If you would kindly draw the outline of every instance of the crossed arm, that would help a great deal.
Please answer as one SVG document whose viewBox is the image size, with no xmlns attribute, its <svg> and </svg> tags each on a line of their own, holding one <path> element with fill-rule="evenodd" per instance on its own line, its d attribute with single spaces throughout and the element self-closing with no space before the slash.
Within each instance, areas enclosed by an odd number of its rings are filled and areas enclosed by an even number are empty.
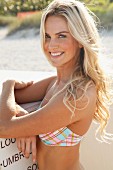
<svg viewBox="0 0 113 170">
<path fill-rule="evenodd" d="M 50 77 L 35 83 L 33 82 L 16 82 L 15 90 L 15 94 L 16 102 L 20 104 L 21 103 L 34 102 L 32 101 L 42 100 L 43 97 L 47 89 L 47 88 L 51 81 L 54 77 Z M 5 115 L 4 111 L 2 112 L 1 110 L 0 118 L 3 122 L 3 119 L 5 122 L 8 118 L 9 120 L 15 115 L 15 116 L 19 117 L 24 115 L 27 114 L 29 109 L 25 110 L 17 104 L 15 106 L 15 102 L 14 100 L 12 104 L 11 100 L 15 99 L 14 98 L 14 94 L 11 96 L 9 89 L 8 89 L 7 96 L 7 98 L 10 93 L 10 97 L 8 100 L 10 100 L 11 104 L 7 106 L 10 107 L 9 109 L 13 109 L 14 112 L 16 111 L 16 116 L 15 114 L 15 112 L 13 116 L 13 112 L 8 114 L 8 111 L 6 106 L 4 109 L 3 108 L 4 100 L 6 100 L 5 102 L 9 102 L 7 100 L 4 95 L 4 91 L 3 91 L 2 90 L 2 94 L 0 102 L 2 103 L 0 103 L 2 107 L 1 107 L 3 110 L 7 110 L 7 115 Z M 17 146 L 20 151 L 22 151 L 26 158 L 28 158 L 30 154 L 30 153 L 32 149 L 32 158 L 34 163 L 36 160 L 36 136 L 31 136 L 29 137 L 19 137 L 16 139 L 17 143 Z M 40 89 L 40 93 L 36 90 L 39 89 Z M 5 86 L 5 91 L 7 91 L 7 90 Z M 13 87 L 12 90 L 14 90 Z M 4 87 L 3 89 L 4 90 Z M 35 108 L 36 110 L 36 107 Z M 31 111 L 31 108 L 30 109 Z"/>
<path fill-rule="evenodd" d="M 3 88 L 1 96 L 0 105 L 0 137 L 2 138 L 25 137 L 46 133 L 52 131 L 54 131 L 62 127 L 67 126 L 72 123 L 78 121 L 79 121 L 85 117 L 91 117 L 95 111 L 96 97 L 95 89 L 92 87 L 87 90 L 87 95 L 89 99 L 89 103 L 85 109 L 81 110 L 76 110 L 75 112 L 75 116 L 71 119 L 70 123 L 71 114 L 68 108 L 64 105 L 63 101 L 64 93 L 62 93 L 54 97 L 49 101 L 47 105 L 46 105 L 42 108 L 29 114 L 25 114 L 24 116 L 20 117 L 16 117 L 18 111 L 17 111 L 15 103 L 15 90 L 18 87 L 14 80 L 9 80 L 3 84 Z M 44 97 L 45 93 L 44 93 L 47 89 L 47 85 L 42 94 L 37 97 L 37 93 L 34 98 L 32 97 L 31 97 L 33 102 L 34 101 L 38 98 L 40 99 Z M 82 107 L 83 102 L 79 101 L 77 103 L 78 107 Z M 22 102 L 26 102 L 26 99 L 29 103 L 29 97 L 27 98 L 23 96 L 23 100 Z M 28 93 L 28 88 L 26 88 L 21 95 L 26 93 L 27 91 Z M 16 99 L 20 100 L 21 101 L 21 97 L 18 97 L 18 94 L 16 94 Z M 29 92 L 31 89 L 31 95 L 32 93 L 32 86 L 29 86 Z M 27 113 L 26 112 L 25 110 L 21 110 L 21 106 L 20 108 L 20 111 Z M 34 85 L 34 90 L 36 87 L 36 85 Z M 93 92 L 93 96 L 92 98 L 92 94 Z M 82 100 L 85 101 L 85 99 Z"/>
</svg>

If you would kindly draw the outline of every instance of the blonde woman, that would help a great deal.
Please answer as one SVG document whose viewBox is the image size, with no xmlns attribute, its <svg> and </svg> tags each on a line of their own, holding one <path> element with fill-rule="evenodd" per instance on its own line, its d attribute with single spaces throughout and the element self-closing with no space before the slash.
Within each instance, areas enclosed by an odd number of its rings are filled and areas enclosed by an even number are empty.
<svg viewBox="0 0 113 170">
<path fill-rule="evenodd" d="M 83 169 L 79 161 L 79 152 L 80 144 L 85 134 L 88 130 L 93 119 L 95 119 L 100 125 L 99 129 L 101 140 L 104 140 L 105 136 L 105 128 L 108 121 L 109 115 L 107 108 L 107 103 L 109 99 L 107 95 L 106 79 L 98 63 L 99 51 L 99 36 L 94 19 L 93 13 L 88 10 L 86 6 L 80 2 L 75 0 L 54 0 L 46 9 L 43 13 L 41 23 L 41 40 L 43 50 L 48 60 L 57 70 L 57 76 L 51 77 L 35 83 L 31 82 L 28 83 L 18 82 L 14 80 L 8 80 L 4 82 L 0 102 L 0 138 L 21 138 L 18 142 L 18 148 L 23 151 L 26 157 L 29 157 L 30 145 L 32 146 L 33 158 L 34 162 L 36 158 L 36 150 L 37 152 L 37 158 L 39 170 L 79 170 Z M 22 103 L 38 101 L 38 100 L 42 100 L 39 110 L 34 111 L 29 114 L 23 109 L 15 103 Z M 36 148 L 36 138 L 37 140 L 37 151 Z M 17 117 L 18 114 L 24 116 Z"/>
</svg>

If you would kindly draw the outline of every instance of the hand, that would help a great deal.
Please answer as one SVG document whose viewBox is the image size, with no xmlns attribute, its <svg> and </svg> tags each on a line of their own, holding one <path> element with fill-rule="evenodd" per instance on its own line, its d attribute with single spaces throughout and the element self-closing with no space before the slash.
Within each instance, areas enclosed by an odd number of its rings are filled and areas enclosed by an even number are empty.
<svg viewBox="0 0 113 170">
<path fill-rule="evenodd" d="M 22 152 L 26 158 L 29 158 L 31 151 L 32 153 L 32 159 L 35 164 L 36 162 L 36 149 L 37 151 L 36 144 L 36 136 L 34 136 L 30 137 L 18 138 L 16 139 L 17 143 L 17 146 L 20 152 L 21 150 Z"/>
<path fill-rule="evenodd" d="M 22 89 L 27 87 L 33 84 L 33 81 L 28 82 L 20 81 L 15 80 L 15 84 L 14 89 Z"/>
<path fill-rule="evenodd" d="M 16 139 L 17 143 L 17 147 L 21 152 L 22 150 L 22 152 L 26 158 L 29 158 L 31 151 L 32 153 L 32 159 L 35 164 L 36 160 L 36 136 L 30 136 L 32 137 L 28 137 L 18 138 Z M 17 113 L 19 114 L 15 115 L 18 117 L 23 116 L 29 113 L 17 104 L 16 105 Z"/>
<path fill-rule="evenodd" d="M 17 112 L 16 117 L 18 117 L 23 116 L 30 113 L 27 112 L 27 110 L 23 109 L 21 106 L 16 103 L 16 114 Z"/>
<path fill-rule="evenodd" d="M 14 86 L 14 89 L 22 89 L 27 87 L 33 84 L 33 81 L 26 82 L 22 81 L 14 80 L 12 79 L 10 80 L 11 79 L 4 81 L 3 84 L 4 85 L 10 86 L 8 85 Z"/>
</svg>

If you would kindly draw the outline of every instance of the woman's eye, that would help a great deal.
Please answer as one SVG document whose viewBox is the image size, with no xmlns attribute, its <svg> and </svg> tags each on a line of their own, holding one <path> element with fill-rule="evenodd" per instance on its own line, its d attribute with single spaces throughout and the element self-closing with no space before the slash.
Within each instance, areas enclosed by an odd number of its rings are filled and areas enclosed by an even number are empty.
<svg viewBox="0 0 113 170">
<path fill-rule="evenodd" d="M 45 35 L 45 39 L 47 39 L 52 38 L 48 35 Z"/>
<path fill-rule="evenodd" d="M 59 35 L 59 38 L 66 38 L 66 35 Z"/>
</svg>

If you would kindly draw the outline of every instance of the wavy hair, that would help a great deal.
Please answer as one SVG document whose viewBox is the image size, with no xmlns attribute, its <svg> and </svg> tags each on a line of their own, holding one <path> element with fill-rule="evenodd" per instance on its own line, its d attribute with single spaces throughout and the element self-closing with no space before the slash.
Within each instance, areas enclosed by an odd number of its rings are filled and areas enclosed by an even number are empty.
<svg viewBox="0 0 113 170">
<path fill-rule="evenodd" d="M 100 39 L 97 27 L 96 20 L 97 18 L 94 13 L 89 10 L 83 3 L 76 0 L 54 0 L 45 10 L 42 15 L 40 32 L 41 34 L 41 42 L 43 50 L 44 50 L 45 37 L 45 22 L 47 18 L 47 17 L 55 15 L 56 16 L 63 16 L 67 21 L 68 28 L 71 34 L 83 47 L 80 52 L 80 58 L 78 64 L 75 69 L 68 84 L 66 86 L 66 93 L 64 97 L 64 101 L 65 105 L 69 108 L 72 113 L 74 113 L 75 109 L 77 109 L 75 105 L 73 107 L 72 105 L 70 101 L 69 102 L 70 97 L 73 97 L 74 101 L 78 100 L 73 92 L 75 88 L 76 90 L 80 87 L 83 91 L 83 95 L 84 95 L 87 88 L 92 84 L 89 82 L 93 82 L 93 84 L 95 84 L 97 95 L 96 110 L 94 114 L 94 120 L 100 124 L 98 131 L 100 131 L 100 135 L 102 140 L 105 141 L 106 137 L 105 127 L 106 127 L 109 117 L 108 103 L 109 101 L 108 89 L 106 77 L 103 71 L 99 65 L 98 58 L 99 58 L 100 40 Z"/>
</svg>

